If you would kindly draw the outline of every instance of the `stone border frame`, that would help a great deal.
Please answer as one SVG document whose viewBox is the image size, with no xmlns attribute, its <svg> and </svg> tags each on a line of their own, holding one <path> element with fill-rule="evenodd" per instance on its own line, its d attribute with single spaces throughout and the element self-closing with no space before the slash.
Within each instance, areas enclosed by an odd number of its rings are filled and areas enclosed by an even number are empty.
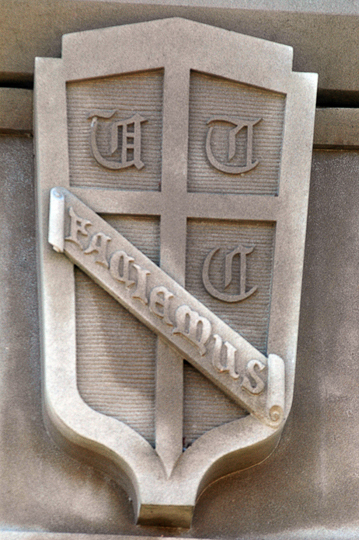
<svg viewBox="0 0 359 540">
<path fill-rule="evenodd" d="M 316 74 L 292 73 L 292 48 L 182 19 L 167 19 L 157 21 L 71 34 L 63 37 L 63 59 L 37 58 L 36 63 L 35 92 L 35 129 L 37 176 L 39 270 L 41 304 L 44 408 L 49 428 L 57 440 L 71 452 L 81 453 L 95 465 L 109 471 L 126 486 L 133 499 L 136 518 L 140 523 L 189 526 L 197 497 L 211 481 L 228 473 L 254 465 L 267 457 L 277 444 L 292 403 L 301 289 L 317 78 Z M 171 475 L 164 465 L 157 452 L 136 432 L 121 422 L 96 412 L 85 404 L 79 394 L 76 381 L 75 293 L 72 263 L 54 253 L 47 241 L 49 190 L 56 185 L 69 188 L 69 167 L 66 108 L 66 82 L 164 68 L 162 192 L 146 192 L 146 199 L 140 198 L 140 192 L 117 192 L 79 188 L 70 190 L 98 213 L 148 214 L 148 204 L 153 215 L 161 215 L 161 222 L 182 231 L 186 224 L 173 222 L 173 207 L 160 204 L 160 197 L 168 196 L 166 181 L 176 170 L 180 180 L 186 177 L 187 161 L 190 71 L 194 70 L 285 94 L 286 104 L 278 196 L 227 195 L 221 198 L 214 194 L 201 194 L 203 205 L 199 204 L 197 194 L 186 194 L 188 204 L 196 208 L 196 217 L 219 219 L 225 210 L 228 219 L 275 221 L 277 225 L 268 342 L 268 352 L 283 357 L 286 368 L 285 420 L 275 429 L 264 425 L 252 416 L 218 427 L 202 436 L 180 456 Z M 182 285 L 185 255 L 182 251 L 172 260 L 161 261 L 161 266 Z M 161 225 L 161 242 L 166 242 L 166 228 Z M 180 187 L 174 198 L 178 200 L 185 195 Z M 179 114 L 184 129 L 176 130 Z M 178 149 L 175 163 L 172 150 L 174 146 Z M 172 382 L 163 380 L 162 385 Z"/>
</svg>

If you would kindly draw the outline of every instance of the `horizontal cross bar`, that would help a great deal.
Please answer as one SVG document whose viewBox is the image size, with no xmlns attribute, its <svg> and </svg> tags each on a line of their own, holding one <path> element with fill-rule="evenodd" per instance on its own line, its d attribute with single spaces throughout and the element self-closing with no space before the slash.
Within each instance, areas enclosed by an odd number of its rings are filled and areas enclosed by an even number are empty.
<svg viewBox="0 0 359 540">
<path fill-rule="evenodd" d="M 179 201 L 173 201 L 160 192 L 148 191 L 126 191 L 83 188 L 72 188 L 71 191 L 86 204 L 90 206 L 96 213 L 106 214 L 147 215 L 160 216 L 174 211 L 189 218 L 208 219 L 277 221 L 282 203 L 281 198 L 275 196 L 199 193 L 186 193 Z"/>
</svg>

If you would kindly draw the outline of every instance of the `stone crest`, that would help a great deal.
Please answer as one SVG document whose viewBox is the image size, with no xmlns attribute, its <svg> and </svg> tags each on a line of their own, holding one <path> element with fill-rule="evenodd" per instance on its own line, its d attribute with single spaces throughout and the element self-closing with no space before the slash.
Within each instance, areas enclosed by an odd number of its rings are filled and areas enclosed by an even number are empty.
<svg viewBox="0 0 359 540">
<path fill-rule="evenodd" d="M 129 491 L 138 523 L 189 526 L 197 497 L 212 480 L 263 461 L 276 447 L 292 403 L 317 76 L 292 72 L 292 48 L 181 19 L 170 19 L 63 36 L 62 59 L 36 59 L 35 106 L 44 391 L 44 409 L 49 429 L 62 446 L 109 472 Z"/>
</svg>

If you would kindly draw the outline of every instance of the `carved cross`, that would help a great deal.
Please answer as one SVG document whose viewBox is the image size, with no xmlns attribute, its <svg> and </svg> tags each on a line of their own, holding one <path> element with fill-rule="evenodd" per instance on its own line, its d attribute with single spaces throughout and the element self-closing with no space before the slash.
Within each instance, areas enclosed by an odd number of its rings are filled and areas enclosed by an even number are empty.
<svg viewBox="0 0 359 540">
<path fill-rule="evenodd" d="M 98 213 L 105 214 L 148 215 L 160 217 L 160 267 L 181 285 L 185 287 L 186 247 L 187 218 L 202 218 L 224 220 L 249 220 L 276 221 L 278 208 L 280 201 L 280 197 L 224 194 L 196 193 L 188 193 L 187 185 L 190 70 L 177 65 L 166 67 L 164 76 L 162 167 L 161 192 L 113 191 L 83 188 L 72 188 L 71 191 Z M 162 459 L 169 474 L 182 452 L 183 442 L 183 359 L 158 338 L 156 374 L 156 410 L 155 414 L 156 450 Z"/>
</svg>

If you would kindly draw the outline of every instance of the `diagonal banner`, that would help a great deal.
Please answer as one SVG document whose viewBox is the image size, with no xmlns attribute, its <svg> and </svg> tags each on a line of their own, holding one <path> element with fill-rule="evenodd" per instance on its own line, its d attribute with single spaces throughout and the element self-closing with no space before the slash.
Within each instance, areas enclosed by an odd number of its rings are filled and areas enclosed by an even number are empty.
<svg viewBox="0 0 359 540">
<path fill-rule="evenodd" d="M 132 244 L 68 190 L 58 187 L 51 190 L 50 201 L 49 242 L 56 251 L 64 254 L 144 324 L 157 334 L 230 397 L 264 423 L 276 427 L 283 418 L 284 402 L 284 361 L 273 353 L 267 358 L 164 272 Z"/>
</svg>

